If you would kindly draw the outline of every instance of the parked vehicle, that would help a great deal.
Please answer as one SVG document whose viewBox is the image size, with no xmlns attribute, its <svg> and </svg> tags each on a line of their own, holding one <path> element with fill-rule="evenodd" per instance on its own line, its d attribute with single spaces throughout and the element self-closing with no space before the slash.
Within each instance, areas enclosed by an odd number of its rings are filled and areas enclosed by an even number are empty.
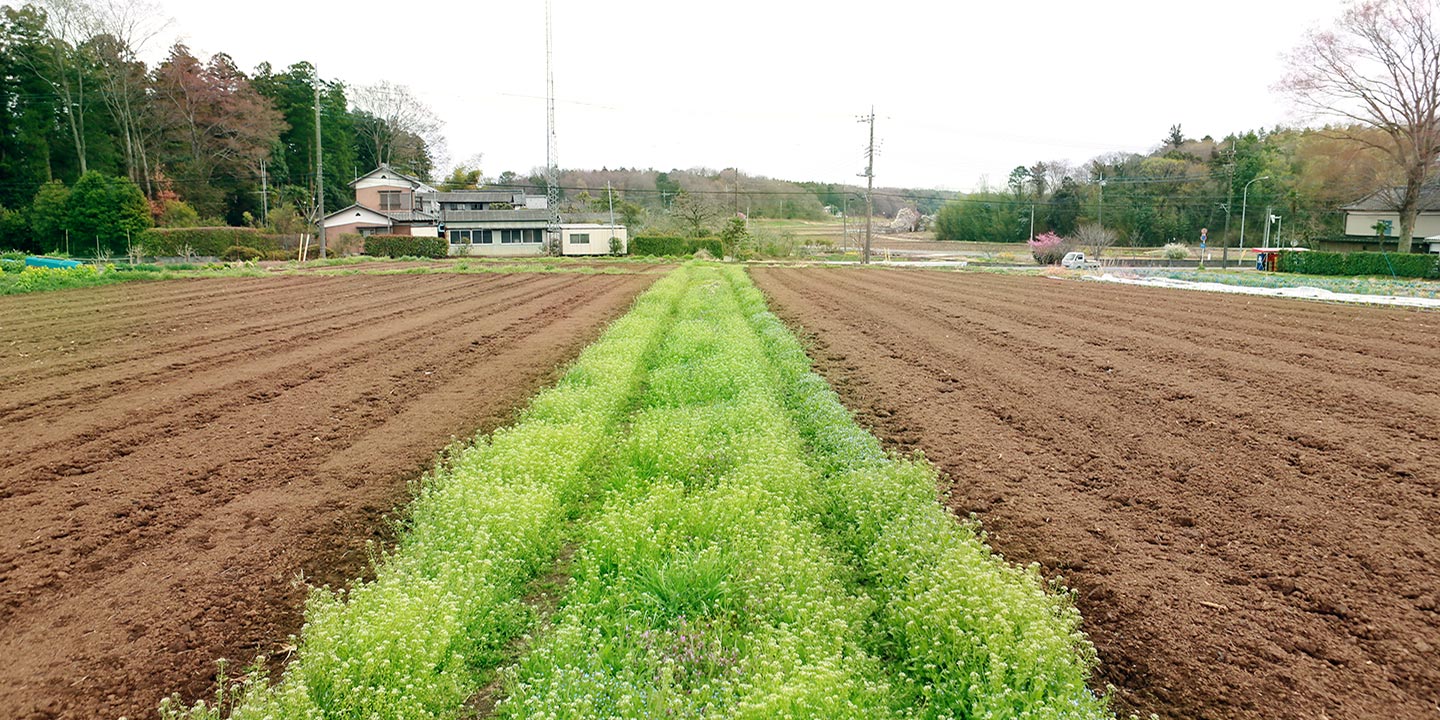
<svg viewBox="0 0 1440 720">
<path fill-rule="evenodd" d="M 1088 260 L 1084 252 L 1073 251 L 1066 254 L 1061 262 L 1062 267 L 1069 269 L 1078 269 L 1082 270 L 1093 269 L 1099 269 L 1101 266 L 1099 262 Z"/>
</svg>

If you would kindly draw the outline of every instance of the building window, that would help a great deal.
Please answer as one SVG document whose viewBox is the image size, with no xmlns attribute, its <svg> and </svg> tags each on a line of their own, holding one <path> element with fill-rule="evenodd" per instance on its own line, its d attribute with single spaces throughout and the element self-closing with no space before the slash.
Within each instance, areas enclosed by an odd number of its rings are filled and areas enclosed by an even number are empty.
<svg viewBox="0 0 1440 720">
<path fill-rule="evenodd" d="M 402 191 L 379 191 L 380 207 L 381 211 L 396 211 L 403 210 L 403 195 Z"/>
<path fill-rule="evenodd" d="M 478 244 L 493 244 L 493 237 L 492 235 L 493 231 L 489 230 L 479 230 L 474 231 L 478 237 Z"/>
<path fill-rule="evenodd" d="M 587 233 L 575 233 L 570 235 L 571 244 L 590 244 L 590 235 Z"/>
</svg>

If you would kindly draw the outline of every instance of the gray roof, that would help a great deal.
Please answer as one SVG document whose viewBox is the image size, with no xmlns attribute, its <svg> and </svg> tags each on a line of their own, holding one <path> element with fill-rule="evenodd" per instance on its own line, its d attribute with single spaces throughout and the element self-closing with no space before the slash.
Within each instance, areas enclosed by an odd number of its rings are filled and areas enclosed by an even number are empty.
<svg viewBox="0 0 1440 720">
<path fill-rule="evenodd" d="M 408 181 L 412 186 L 417 187 L 428 184 L 420 179 L 400 172 L 395 170 L 387 163 L 381 163 L 378 167 L 349 183 L 349 186 L 354 187 L 362 179 L 383 171 L 389 176 L 402 180 Z"/>
<path fill-rule="evenodd" d="M 1381 190 L 1363 199 L 1341 209 L 1346 211 L 1377 212 L 1395 211 L 1398 200 L 1403 191 L 1402 187 L 1393 187 Z M 1419 205 L 1419 212 L 1440 212 L 1440 183 L 1422 187 Z"/>
<path fill-rule="evenodd" d="M 524 209 L 513 210 L 461 211 L 443 211 L 443 218 L 447 223 L 463 222 L 468 223 L 491 222 L 548 222 L 550 216 L 548 210 Z"/>
<path fill-rule="evenodd" d="M 395 212 L 383 211 L 377 211 L 397 222 L 433 222 L 437 220 L 436 216 L 432 214 L 418 211 L 399 211 Z"/>
<path fill-rule="evenodd" d="M 464 190 L 466 191 L 443 191 L 435 194 L 435 199 L 442 203 L 494 203 L 501 202 L 517 204 L 523 204 L 525 200 L 525 194 L 507 191 Z"/>
<path fill-rule="evenodd" d="M 395 222 L 405 223 L 426 222 L 436 222 L 436 216 L 428 213 L 413 211 L 384 211 L 357 204 L 352 204 L 346 207 L 326 215 L 324 219 L 329 219 L 358 208 L 386 217 Z"/>
</svg>

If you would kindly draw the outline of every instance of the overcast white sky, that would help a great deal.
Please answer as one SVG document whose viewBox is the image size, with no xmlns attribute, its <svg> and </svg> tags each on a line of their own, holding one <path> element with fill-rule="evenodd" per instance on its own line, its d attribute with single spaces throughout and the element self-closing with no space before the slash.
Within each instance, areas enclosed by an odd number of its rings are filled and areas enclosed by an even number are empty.
<svg viewBox="0 0 1440 720">
<path fill-rule="evenodd" d="M 971 189 L 985 176 L 998 185 L 1015 165 L 1057 158 L 1077 163 L 1111 150 L 1149 151 L 1175 122 L 1195 138 L 1296 120 L 1270 88 L 1283 72 L 1283 56 L 1309 27 L 1334 19 L 1342 0 L 1215 0 L 1179 3 L 1168 0 L 997 0 L 871 3 L 732 0 L 721 3 L 553 0 L 559 158 L 563 167 L 739 168 L 744 172 L 794 180 L 852 181 L 863 168 L 864 127 L 854 119 L 875 104 L 882 149 L 875 166 L 878 185 Z M 545 164 L 544 3 L 540 0 L 454 3 L 357 0 L 346 3 L 264 0 L 218 6 L 211 0 L 160 0 L 174 24 L 144 53 L 152 59 L 178 38 L 198 53 L 228 52 L 247 71 L 265 59 L 280 67 L 308 58 L 325 77 L 362 85 L 386 79 L 408 85 L 443 118 L 452 162 L 482 153 L 486 175 Z"/>
</svg>

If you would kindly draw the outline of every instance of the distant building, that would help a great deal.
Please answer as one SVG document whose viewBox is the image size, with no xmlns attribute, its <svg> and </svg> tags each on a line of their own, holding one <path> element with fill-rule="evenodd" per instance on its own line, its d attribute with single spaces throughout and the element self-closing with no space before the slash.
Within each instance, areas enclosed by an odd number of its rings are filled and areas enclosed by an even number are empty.
<svg viewBox="0 0 1440 720">
<path fill-rule="evenodd" d="M 1345 237 L 1320 241 L 1318 249 L 1331 252 L 1378 251 L 1382 248 L 1376 229 L 1377 223 L 1388 223 L 1385 242 L 1386 249 L 1395 249 L 1401 225 L 1399 215 L 1394 208 L 1395 189 L 1386 189 L 1341 209 L 1345 212 Z M 1432 185 L 1422 189 L 1420 208 L 1412 238 L 1413 250 L 1417 252 L 1440 252 L 1440 185 Z"/>
<path fill-rule="evenodd" d="M 440 236 L 448 239 L 451 256 L 537 256 L 547 254 L 546 236 L 551 216 L 546 198 L 509 190 L 477 190 L 441 191 L 414 177 L 396 171 L 385 163 L 351 183 L 356 197 L 355 204 L 325 216 L 326 232 L 332 234 Z M 628 249 L 628 235 L 625 227 L 574 222 L 560 225 L 562 255 L 609 255 L 611 236 L 619 240 L 623 253 Z"/>
<path fill-rule="evenodd" d="M 588 223 L 561 224 L 561 254 L 569 256 L 605 255 L 612 254 L 612 239 L 617 243 L 613 251 L 623 254 L 628 253 L 628 234 L 626 226 Z"/>
<path fill-rule="evenodd" d="M 418 179 L 396 171 L 387 164 L 383 164 L 350 184 L 355 192 L 355 204 L 327 215 L 324 220 L 327 235 L 358 234 L 364 236 L 379 234 L 396 235 L 436 236 L 438 232 L 438 207 L 434 201 L 436 189 Z"/>
</svg>

